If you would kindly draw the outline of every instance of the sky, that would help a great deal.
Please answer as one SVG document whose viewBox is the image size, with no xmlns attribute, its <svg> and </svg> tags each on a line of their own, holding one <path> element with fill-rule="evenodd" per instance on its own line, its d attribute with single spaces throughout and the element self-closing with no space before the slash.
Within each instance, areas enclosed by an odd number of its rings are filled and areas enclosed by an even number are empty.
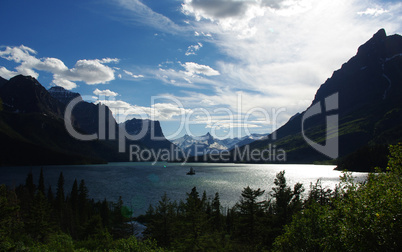
<svg viewBox="0 0 402 252">
<path fill-rule="evenodd" d="M 0 76 L 7 79 L 19 74 L 34 76 L 45 87 L 60 86 L 81 94 L 84 99 L 90 102 L 107 104 L 111 109 L 119 123 L 132 118 L 147 118 L 160 121 L 165 136 L 169 139 L 175 139 L 186 134 L 197 136 L 209 133 L 218 138 L 239 137 L 253 133 L 267 134 L 273 131 L 285 123 L 295 113 L 304 111 L 311 103 L 318 88 L 344 63 L 356 54 L 358 47 L 372 37 L 379 29 L 384 28 L 388 35 L 402 34 L 402 2 L 393 0 L 195 0 L 85 0 L 57 1 L 1 0 L 0 5 Z"/>
</svg>

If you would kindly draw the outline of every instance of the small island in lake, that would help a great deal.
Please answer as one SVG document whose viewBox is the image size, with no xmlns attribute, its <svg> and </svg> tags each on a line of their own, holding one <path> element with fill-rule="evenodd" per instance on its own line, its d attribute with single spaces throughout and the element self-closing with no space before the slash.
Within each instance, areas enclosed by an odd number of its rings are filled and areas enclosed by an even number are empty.
<svg viewBox="0 0 402 252">
<path fill-rule="evenodd" d="M 195 175 L 195 170 L 191 167 L 189 172 L 186 173 L 186 175 Z"/>
</svg>

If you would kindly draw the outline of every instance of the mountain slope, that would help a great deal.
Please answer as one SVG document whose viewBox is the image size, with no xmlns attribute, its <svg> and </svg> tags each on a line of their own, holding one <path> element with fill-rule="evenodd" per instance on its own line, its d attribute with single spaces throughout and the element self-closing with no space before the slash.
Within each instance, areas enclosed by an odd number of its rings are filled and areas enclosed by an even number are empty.
<svg viewBox="0 0 402 252">
<path fill-rule="evenodd" d="M 359 48 L 357 54 L 332 75 L 318 90 L 310 107 L 302 113 L 295 116 L 266 139 L 249 144 L 246 148 L 260 150 L 266 150 L 275 145 L 276 150 L 283 149 L 286 153 L 286 163 L 310 163 L 316 161 L 332 160 L 332 158 L 319 152 L 308 144 L 302 133 L 309 139 L 324 146 L 326 142 L 327 119 L 332 115 L 338 116 L 339 120 L 339 156 L 338 160 L 340 167 L 347 156 L 367 146 L 385 146 L 402 140 L 402 60 L 402 37 L 398 35 L 387 36 L 382 28 L 372 38 Z M 334 94 L 338 96 L 334 111 L 329 107 L 325 107 L 327 98 Z M 308 113 L 314 108 L 322 112 L 307 118 Z M 351 170 L 358 170 L 362 167 L 348 167 Z"/>
<path fill-rule="evenodd" d="M 46 114 L 58 118 L 62 118 L 64 114 L 64 106 L 50 95 L 44 87 L 35 79 L 29 76 L 18 75 L 2 85 L 0 89 L 0 96 L 2 100 L 4 110 L 16 113 L 35 113 Z"/>
</svg>

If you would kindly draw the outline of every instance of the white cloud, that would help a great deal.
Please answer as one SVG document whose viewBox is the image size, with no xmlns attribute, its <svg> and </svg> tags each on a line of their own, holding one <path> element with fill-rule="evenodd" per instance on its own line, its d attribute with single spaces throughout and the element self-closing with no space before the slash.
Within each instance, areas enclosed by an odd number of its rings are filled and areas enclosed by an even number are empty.
<svg viewBox="0 0 402 252">
<path fill-rule="evenodd" d="M 150 26 L 162 31 L 175 34 L 182 31 L 186 30 L 186 28 L 175 24 L 172 20 L 165 16 L 161 14 L 154 11 L 150 8 L 138 0 L 115 0 L 119 5 L 129 12 L 128 18 L 124 21 L 131 21 L 137 23 L 142 23 L 148 26 Z"/>
<path fill-rule="evenodd" d="M 77 86 L 77 84 L 66 79 L 62 77 L 59 77 L 56 73 L 52 82 L 54 85 L 62 87 L 66 89 L 66 90 L 70 90 L 76 88 Z"/>
<path fill-rule="evenodd" d="M 105 64 L 110 63 L 119 63 L 120 59 L 114 58 L 104 58 L 100 60 L 99 61 L 98 59 L 99 63 Z"/>
<path fill-rule="evenodd" d="M 100 96 L 114 97 L 118 95 L 119 94 L 108 89 L 104 90 L 95 89 L 93 92 L 93 94 Z"/>
<path fill-rule="evenodd" d="M 362 16 L 363 15 L 368 15 L 375 16 L 375 17 L 383 14 L 389 12 L 388 10 L 384 10 L 383 8 L 368 8 L 364 11 L 357 12 L 357 14 Z"/>
<path fill-rule="evenodd" d="M 130 76 L 136 79 L 141 78 L 145 77 L 144 76 L 144 75 L 139 74 L 141 75 L 136 75 L 129 71 L 125 70 L 123 70 L 124 72 L 125 73 Z"/>
<path fill-rule="evenodd" d="M 187 56 L 192 55 L 196 55 L 196 52 L 200 50 L 201 47 L 202 49 L 203 45 L 203 44 L 199 42 L 195 45 L 190 45 L 187 50 L 185 54 Z"/>
<path fill-rule="evenodd" d="M 0 76 L 6 79 L 9 79 L 19 74 L 18 73 L 18 72 L 11 71 L 7 69 L 4 67 L 0 67 Z"/>
<path fill-rule="evenodd" d="M 90 85 L 97 84 L 103 84 L 107 82 L 115 79 L 114 74 L 114 70 L 111 68 L 102 64 L 99 60 L 87 60 L 78 60 L 74 67 L 68 71 L 64 72 L 65 78 L 75 81 L 83 81 Z"/>
<path fill-rule="evenodd" d="M 205 65 L 198 64 L 193 62 L 185 62 L 185 63 L 181 65 L 186 69 L 186 74 L 190 76 L 198 75 L 201 74 L 207 76 L 213 76 L 220 75 L 220 73 L 209 66 Z"/>
<path fill-rule="evenodd" d="M 177 87 L 190 88 L 207 88 L 207 86 L 221 86 L 220 82 L 216 80 L 215 76 L 219 75 L 218 71 L 210 67 L 211 66 L 202 65 L 192 62 L 188 62 L 184 63 L 167 61 L 159 64 L 159 69 L 156 70 L 152 69 L 147 70 L 149 75 L 152 76 L 168 85 L 172 85 Z"/>
<path fill-rule="evenodd" d="M 61 86 L 67 89 L 71 89 L 77 86 L 73 81 L 81 81 L 90 85 L 99 84 L 103 84 L 115 79 L 114 70 L 103 64 L 112 63 L 116 63 L 120 60 L 110 58 L 87 60 L 78 60 L 73 68 L 69 69 L 60 59 L 47 57 L 39 59 L 34 55 L 38 53 L 30 48 L 23 45 L 17 47 L 6 47 L 4 50 L 0 51 L 0 57 L 19 64 L 16 68 L 16 72 L 2 70 L 4 73 L 9 75 L 14 74 L 18 74 L 29 75 L 38 79 L 39 75 L 35 70 L 48 72 L 53 74 L 53 84 Z"/>
</svg>

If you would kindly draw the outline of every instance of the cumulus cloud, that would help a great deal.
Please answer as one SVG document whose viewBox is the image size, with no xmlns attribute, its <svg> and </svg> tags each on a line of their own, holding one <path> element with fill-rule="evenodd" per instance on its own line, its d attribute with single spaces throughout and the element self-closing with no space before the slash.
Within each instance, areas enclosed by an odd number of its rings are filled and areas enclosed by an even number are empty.
<svg viewBox="0 0 402 252">
<path fill-rule="evenodd" d="M 35 50 L 23 45 L 16 47 L 5 47 L 5 49 L 0 51 L 0 57 L 19 64 L 15 69 L 15 72 L 7 70 L 3 67 L 1 71 L 8 77 L 18 74 L 29 75 L 38 79 L 39 75 L 38 71 L 45 71 L 53 74 L 53 84 L 63 87 L 70 90 L 76 87 L 75 81 L 81 81 L 90 85 L 99 84 L 103 84 L 115 79 L 114 70 L 104 64 L 120 62 L 119 60 L 110 58 L 87 60 L 86 59 L 78 60 L 73 68 L 69 69 L 60 59 L 47 57 L 43 58 L 38 58 L 34 55 L 38 54 Z"/>
<path fill-rule="evenodd" d="M 73 89 L 77 87 L 77 84 L 62 77 L 57 74 L 55 74 L 52 83 L 57 86 L 63 87 L 64 89 L 69 90 Z"/>
<path fill-rule="evenodd" d="M 201 47 L 202 49 L 203 45 L 203 44 L 199 42 L 195 45 L 190 45 L 187 50 L 185 54 L 187 56 L 192 55 L 196 55 L 196 52 L 200 50 Z"/>
<path fill-rule="evenodd" d="M 193 62 L 185 62 L 185 63 L 181 65 L 186 69 L 186 74 L 190 76 L 198 75 L 201 74 L 207 76 L 213 76 L 220 75 L 220 73 L 216 70 L 210 67 L 210 66 L 198 64 Z"/>
<path fill-rule="evenodd" d="M 19 74 L 18 73 L 18 72 L 11 71 L 7 69 L 4 67 L 0 67 L 0 76 L 6 79 L 9 79 Z"/>
<path fill-rule="evenodd" d="M 107 82 L 115 79 L 114 74 L 114 70 L 108 66 L 104 65 L 98 60 L 78 60 L 74 68 L 67 71 L 63 72 L 63 75 L 68 79 L 74 81 L 81 81 L 85 82 L 90 85 L 97 84 L 103 84 Z"/>
<path fill-rule="evenodd" d="M 189 88 L 195 88 L 199 89 L 223 85 L 216 78 L 220 73 L 216 70 L 209 66 L 191 62 L 182 63 L 181 61 L 175 62 L 167 61 L 159 64 L 159 69 L 155 70 L 149 69 L 148 71 L 149 75 L 155 77 L 166 84 L 178 87 Z"/>
<path fill-rule="evenodd" d="M 119 94 L 108 89 L 104 90 L 95 89 L 93 92 L 93 94 L 98 95 L 96 96 L 101 96 L 114 97 L 118 95 Z"/>
</svg>

